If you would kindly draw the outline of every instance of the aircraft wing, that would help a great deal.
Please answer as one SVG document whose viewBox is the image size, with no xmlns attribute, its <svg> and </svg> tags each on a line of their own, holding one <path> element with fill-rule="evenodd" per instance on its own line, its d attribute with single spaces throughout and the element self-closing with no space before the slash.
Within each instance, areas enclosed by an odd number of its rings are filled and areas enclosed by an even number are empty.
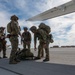
<svg viewBox="0 0 75 75">
<path fill-rule="evenodd" d="M 41 21 L 49 19 L 60 16 L 74 12 L 75 12 L 75 1 L 72 1 L 68 2 L 64 4 L 57 7 L 55 7 L 42 13 L 37 15 L 33 17 L 28 19 L 27 21 Z"/>
</svg>

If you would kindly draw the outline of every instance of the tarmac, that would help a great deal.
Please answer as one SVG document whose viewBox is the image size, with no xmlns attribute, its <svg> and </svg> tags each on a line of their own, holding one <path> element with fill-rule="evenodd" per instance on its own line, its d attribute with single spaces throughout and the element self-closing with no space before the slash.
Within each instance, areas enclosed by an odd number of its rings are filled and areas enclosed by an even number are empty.
<svg viewBox="0 0 75 75">
<path fill-rule="evenodd" d="M 75 75 L 75 48 L 50 48 L 50 61 L 46 62 L 43 62 L 43 60 L 44 58 L 40 59 L 42 60 L 33 61 L 35 60 L 29 60 L 21 61 L 20 63 L 16 64 L 11 64 L 13 65 L 9 64 L 9 59 L 7 58 L 5 59 L 0 59 L 0 75 Z M 10 53 L 10 49 L 8 49 L 7 52 L 8 57 L 9 57 Z M 33 50 L 31 51 L 35 54 L 33 55 L 37 55 L 37 51 L 33 51 Z"/>
</svg>

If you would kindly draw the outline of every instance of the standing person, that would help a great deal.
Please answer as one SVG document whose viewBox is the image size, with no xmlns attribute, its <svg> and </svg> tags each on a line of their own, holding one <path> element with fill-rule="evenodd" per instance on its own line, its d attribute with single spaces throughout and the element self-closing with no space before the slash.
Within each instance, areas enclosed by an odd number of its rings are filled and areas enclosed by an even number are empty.
<svg viewBox="0 0 75 75">
<path fill-rule="evenodd" d="M 21 35 L 20 30 L 18 22 L 18 17 L 15 15 L 13 15 L 13 17 L 12 15 L 10 19 L 12 20 L 8 23 L 7 27 L 7 31 L 9 34 L 9 39 L 11 43 L 12 48 L 9 60 L 9 64 L 16 64 L 20 61 L 16 59 L 16 55 L 15 52 L 17 51 L 18 45 L 18 35 L 22 36 Z"/>
<path fill-rule="evenodd" d="M 47 42 L 47 36 L 46 32 L 42 29 L 38 29 L 34 26 L 33 25 L 30 29 L 34 34 L 34 47 L 36 50 L 37 37 L 39 41 L 38 52 L 38 56 L 34 59 L 41 59 L 41 55 L 43 54 L 41 54 L 44 47 L 46 54 L 46 55 L 45 59 L 42 61 L 49 61 L 49 46 L 48 48 L 49 44 Z"/>
<path fill-rule="evenodd" d="M 3 58 L 7 58 L 6 55 L 6 46 L 5 33 L 4 32 L 5 28 L 4 27 L 0 27 L 0 53 L 3 49 Z M 1 55 L 0 57 L 1 59 Z"/>
<path fill-rule="evenodd" d="M 29 52 L 30 50 L 31 38 L 31 33 L 29 32 L 27 27 L 24 27 L 24 32 L 22 34 L 23 46 L 24 50 L 25 49 L 28 47 Z"/>
</svg>

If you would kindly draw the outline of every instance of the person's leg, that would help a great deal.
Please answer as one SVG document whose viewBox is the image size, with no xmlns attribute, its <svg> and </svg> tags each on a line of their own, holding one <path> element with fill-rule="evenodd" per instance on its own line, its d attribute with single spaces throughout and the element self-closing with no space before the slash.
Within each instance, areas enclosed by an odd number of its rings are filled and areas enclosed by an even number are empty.
<svg viewBox="0 0 75 75">
<path fill-rule="evenodd" d="M 41 51 L 43 47 L 43 44 L 39 43 L 38 50 L 38 56 L 34 59 L 41 59 L 41 55 L 42 51 Z"/>
<path fill-rule="evenodd" d="M 17 63 L 15 59 L 16 59 L 16 54 L 15 54 L 17 50 L 18 46 L 18 38 L 16 37 L 11 37 L 10 40 L 12 48 L 11 52 L 10 57 L 9 63 L 12 64 L 16 64 Z"/>
<path fill-rule="evenodd" d="M 6 55 L 6 43 L 4 41 L 2 48 L 3 46 L 3 58 L 7 58 Z"/>
<path fill-rule="evenodd" d="M 23 42 L 23 49 L 26 49 L 26 44 L 27 43 Z"/>
<path fill-rule="evenodd" d="M 49 45 L 48 43 L 45 49 L 46 56 L 44 60 L 42 61 L 49 61 Z"/>
<path fill-rule="evenodd" d="M 30 53 L 30 44 L 26 45 L 28 46 L 28 49 Z"/>
<path fill-rule="evenodd" d="M 44 57 L 44 51 L 42 46 L 41 53 L 41 57 Z"/>
<path fill-rule="evenodd" d="M 0 60 L 1 58 L 1 54 L 2 46 L 2 42 L 0 42 Z"/>
<path fill-rule="evenodd" d="M 0 60 L 1 58 L 1 47 L 0 49 Z"/>
</svg>

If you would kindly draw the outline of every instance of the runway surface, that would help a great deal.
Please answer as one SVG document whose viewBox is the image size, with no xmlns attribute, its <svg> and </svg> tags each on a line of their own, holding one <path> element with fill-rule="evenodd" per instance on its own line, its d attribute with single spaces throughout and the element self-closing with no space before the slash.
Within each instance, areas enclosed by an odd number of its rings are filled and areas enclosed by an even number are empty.
<svg viewBox="0 0 75 75">
<path fill-rule="evenodd" d="M 6 59 L 0 59 L 0 75 L 75 75 L 75 48 L 51 48 L 50 51 L 50 61 L 49 62 L 45 62 L 41 61 L 45 58 L 40 59 L 42 60 L 32 61 L 33 60 L 27 61 L 28 60 L 25 61 L 21 61 L 20 63 L 13 65 L 11 65 L 7 62 L 9 62 L 9 59 L 8 58 Z M 9 57 L 10 53 L 10 49 L 8 49 L 7 52 L 8 57 Z M 35 54 L 33 55 L 37 55 L 37 51 L 33 51 L 33 50 L 31 51 Z M 2 57 L 2 54 L 1 55 Z"/>
</svg>

